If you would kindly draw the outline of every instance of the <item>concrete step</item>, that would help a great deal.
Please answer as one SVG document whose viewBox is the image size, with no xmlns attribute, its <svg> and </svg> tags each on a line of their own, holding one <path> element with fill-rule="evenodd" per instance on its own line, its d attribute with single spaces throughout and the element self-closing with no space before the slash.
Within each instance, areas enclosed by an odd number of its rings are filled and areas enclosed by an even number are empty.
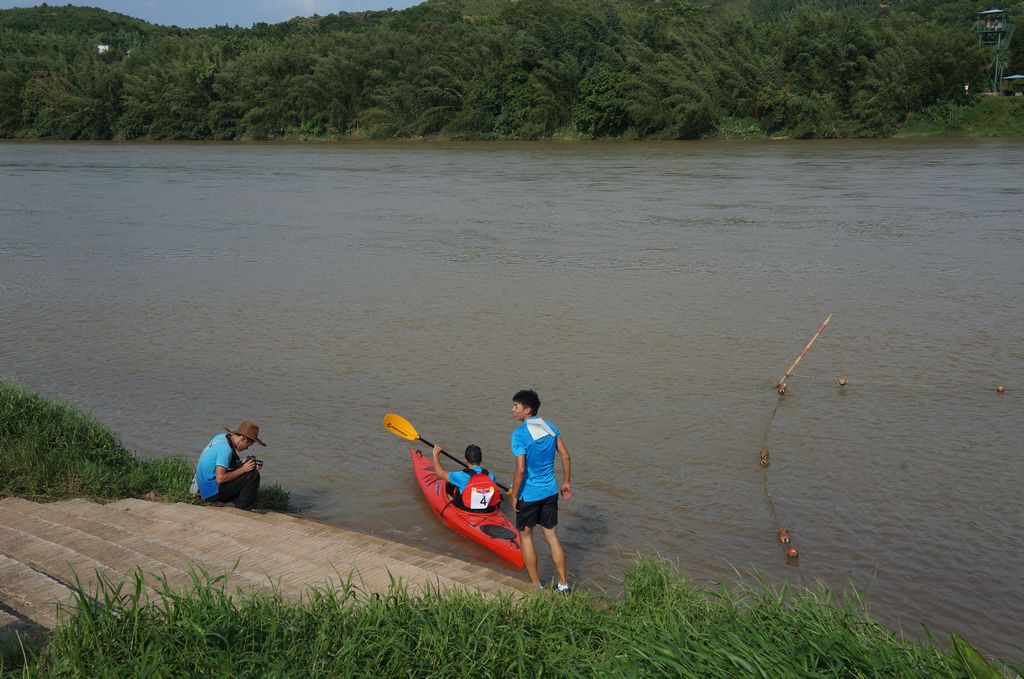
<svg viewBox="0 0 1024 679">
<path fill-rule="evenodd" d="M 189 578 L 186 572 L 165 562 L 152 558 L 123 545 L 67 525 L 65 516 L 44 517 L 37 514 L 21 511 L 16 506 L 0 504 L 0 525 L 2 529 L 18 531 L 21 535 L 30 535 L 48 543 L 60 545 L 96 562 L 116 573 L 131 573 L 140 568 L 144 573 L 161 576 L 173 587 L 180 587 L 188 582 Z M 66 573 L 62 579 L 66 581 L 73 577 L 71 573 Z"/>
<path fill-rule="evenodd" d="M 0 634 L 35 625 L 51 629 L 58 621 L 58 604 L 74 603 L 69 587 L 77 574 L 87 594 L 94 591 L 98 577 L 118 584 L 137 569 L 162 576 L 172 588 L 189 587 L 191 569 L 202 569 L 209 577 L 223 577 L 228 593 L 273 587 L 285 597 L 298 600 L 308 593 L 310 587 L 338 586 L 350 580 L 358 594 L 386 593 L 394 580 L 401 580 L 409 592 L 456 587 L 489 593 L 529 591 L 527 583 L 474 564 L 330 525 L 282 514 L 245 512 L 229 508 L 123 500 L 105 505 L 78 499 L 41 505 L 14 497 L 0 500 L 0 621 Z M 162 585 L 155 577 L 147 577 L 148 594 Z"/>
<path fill-rule="evenodd" d="M 335 582 L 346 579 L 350 572 L 356 571 L 361 588 L 371 592 L 387 592 L 393 577 L 402 579 L 414 592 L 428 586 L 443 589 L 456 586 L 493 593 L 525 589 L 525 583 L 500 573 L 451 558 L 368 535 L 312 521 L 286 522 L 257 513 L 184 504 L 171 505 L 173 512 L 148 502 L 129 499 L 110 504 L 128 512 L 142 513 L 152 520 L 168 520 L 201 523 L 205 529 L 230 534 L 252 548 L 294 554 L 306 562 L 304 570 L 321 573 L 325 570 L 336 573 Z M 302 571 L 287 575 L 300 578 L 308 584 L 316 584 L 316 580 L 304 577 Z"/>
<path fill-rule="evenodd" d="M 153 523 L 169 522 L 173 524 L 187 523 L 214 535 L 220 535 L 223 541 L 235 541 L 246 547 L 246 556 L 256 559 L 270 559 L 264 565 L 270 569 L 276 560 L 288 557 L 293 559 L 292 567 L 274 568 L 268 572 L 273 576 L 310 586 L 344 582 L 354 572 L 353 580 L 362 592 L 386 592 L 390 585 L 392 576 L 401 578 L 414 588 L 430 583 L 435 586 L 450 586 L 443 577 L 438 585 L 434 574 L 411 568 L 401 559 L 392 558 L 384 569 L 378 556 L 397 556 L 393 543 L 382 545 L 396 553 L 379 555 L 381 545 L 366 542 L 370 536 L 336 533 L 329 539 L 325 539 L 322 526 L 301 524 L 290 525 L 270 524 L 259 514 L 183 504 L 168 506 L 155 506 L 151 503 L 123 500 L 110 505 L 131 513 L 142 513 Z"/>
<path fill-rule="evenodd" d="M 287 597 L 298 598 L 305 588 L 293 582 L 280 579 L 280 574 L 301 564 L 294 556 L 281 553 L 266 554 L 236 539 L 227 533 L 210 530 L 201 522 L 174 512 L 176 505 L 139 500 L 134 512 L 131 505 L 122 505 L 118 502 L 102 505 L 95 504 L 89 511 L 90 516 L 116 527 L 131 531 L 146 538 L 182 551 L 210 577 L 220 577 L 230 573 L 229 582 L 234 582 L 230 577 L 237 576 L 264 589 L 275 588 Z M 152 512 L 138 511 L 138 508 L 153 505 Z M 79 504 L 72 509 L 81 514 L 84 508 Z M 227 592 L 234 593 L 238 589 L 228 587 Z"/>
<path fill-rule="evenodd" d="M 148 534 L 166 542 L 186 541 L 207 554 L 218 553 L 248 572 L 258 572 L 264 574 L 264 582 L 272 581 L 285 596 L 297 597 L 310 586 L 336 585 L 347 580 L 350 569 L 337 567 L 317 557 L 324 551 L 338 548 L 333 541 L 316 538 L 305 539 L 304 533 L 311 528 L 299 524 L 292 530 L 281 531 L 281 527 L 265 522 L 261 515 L 227 508 L 216 508 L 182 504 L 173 505 L 134 500 L 123 500 L 101 507 L 112 521 L 124 523 L 144 523 Z M 387 573 L 376 564 L 369 571 L 371 580 L 362 572 L 357 580 L 362 589 L 374 592 L 387 591 L 390 581 Z M 351 544 L 342 546 L 349 550 Z"/>
<path fill-rule="evenodd" d="M 169 579 L 177 584 L 188 584 L 191 579 L 189 573 L 195 571 L 197 567 L 213 577 L 225 577 L 225 590 L 230 593 L 259 589 L 270 590 L 270 583 L 263 573 L 234 571 L 234 562 L 204 553 L 188 542 L 183 543 L 177 536 L 172 540 L 162 539 L 154 533 L 150 522 L 124 512 L 111 512 L 102 505 L 84 500 L 72 500 L 55 503 L 41 504 L 15 498 L 0 500 L 0 508 L 16 509 L 20 512 L 48 522 L 59 523 L 134 552 L 140 556 L 134 565 L 149 573 L 166 573 L 175 576 Z M 126 571 L 134 571 L 134 566 Z"/>
<path fill-rule="evenodd" d="M 72 547 L 35 535 L 29 531 L 5 524 L 0 525 L 0 555 L 19 562 L 35 571 L 42 573 L 70 588 L 80 584 L 88 594 L 94 593 L 101 579 L 113 584 L 119 583 L 123 578 L 123 571 L 112 568 L 93 558 L 77 551 Z M 129 584 L 125 591 L 134 594 L 134 587 Z"/>
<path fill-rule="evenodd" d="M 408 546 L 371 535 L 359 533 L 325 523 L 300 519 L 295 528 L 304 534 L 334 541 L 341 540 L 348 544 L 355 543 L 362 554 L 373 562 L 384 561 L 389 564 L 390 573 L 415 584 L 424 573 L 433 577 L 429 584 L 445 587 L 459 585 L 467 588 L 486 592 L 531 591 L 526 582 L 489 569 L 447 556 Z M 282 522 L 272 514 L 260 515 L 249 512 L 239 512 L 251 519 L 255 516 L 261 520 L 273 519 L 278 523 Z M 396 562 L 410 568 L 412 573 L 403 573 L 397 569 Z M 226 508 L 217 511 L 230 512 L 239 511 Z"/>
<path fill-rule="evenodd" d="M 6 642 L 15 643 L 19 635 L 23 638 L 32 638 L 40 635 L 43 628 L 39 625 L 0 608 L 0 642 Z"/>
<path fill-rule="evenodd" d="M 227 506 L 216 508 L 223 512 L 241 516 L 255 517 L 266 523 L 272 523 L 290 525 L 312 523 L 318 523 L 316 520 L 288 513 L 265 510 L 241 510 Z"/>
<path fill-rule="evenodd" d="M 48 576 L 4 555 L 0 555 L 0 601 L 4 602 L 4 606 L 22 618 L 45 628 L 54 628 L 60 619 L 59 606 L 72 606 L 72 592 L 68 587 Z"/>
</svg>

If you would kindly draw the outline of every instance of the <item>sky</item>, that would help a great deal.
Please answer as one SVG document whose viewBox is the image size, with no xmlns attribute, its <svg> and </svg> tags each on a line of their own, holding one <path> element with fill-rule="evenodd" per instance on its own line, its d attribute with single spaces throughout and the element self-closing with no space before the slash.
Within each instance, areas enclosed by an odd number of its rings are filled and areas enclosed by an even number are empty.
<svg viewBox="0 0 1024 679">
<path fill-rule="evenodd" d="M 66 0 L 50 0 L 49 5 L 70 5 L 98 7 L 145 20 L 152 23 L 190 28 L 223 25 L 249 27 L 256 22 L 277 23 L 296 17 L 392 8 L 398 10 L 418 4 L 423 0 L 93 0 L 70 2 Z M 0 9 L 35 6 L 42 3 L 29 0 L 0 0 Z"/>
</svg>

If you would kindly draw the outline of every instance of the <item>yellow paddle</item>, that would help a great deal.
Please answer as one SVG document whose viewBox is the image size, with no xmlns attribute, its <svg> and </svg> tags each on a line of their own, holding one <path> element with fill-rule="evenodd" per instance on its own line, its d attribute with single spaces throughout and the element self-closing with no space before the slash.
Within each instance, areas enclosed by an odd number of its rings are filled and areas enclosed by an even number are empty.
<svg viewBox="0 0 1024 679">
<path fill-rule="evenodd" d="M 421 437 L 411 423 L 399 415 L 395 414 L 387 414 L 384 418 L 384 428 L 402 438 L 412 441 L 419 441 L 432 448 L 434 444 Z M 441 453 L 450 459 L 460 464 L 464 467 L 469 468 L 469 465 L 446 452 L 442 449 Z M 498 486 L 507 493 L 510 493 L 509 488 L 495 481 Z"/>
</svg>

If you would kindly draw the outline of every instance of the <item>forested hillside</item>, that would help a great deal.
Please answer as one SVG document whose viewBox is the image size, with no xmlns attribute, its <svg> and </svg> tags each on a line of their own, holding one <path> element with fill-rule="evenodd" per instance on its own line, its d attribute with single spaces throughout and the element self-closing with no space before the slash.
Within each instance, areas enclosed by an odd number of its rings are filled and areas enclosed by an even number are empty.
<svg viewBox="0 0 1024 679">
<path fill-rule="evenodd" d="M 935 105 L 967 105 L 963 84 L 981 93 L 990 54 L 977 46 L 972 24 L 977 11 L 994 5 L 972 0 L 704 0 L 428 0 L 408 10 L 341 14 L 239 28 L 183 29 L 159 26 L 100 9 L 48 6 L 0 11 L 0 137 L 78 139 L 258 139 L 294 137 L 505 139 L 625 137 L 677 139 L 716 136 L 786 135 L 807 138 L 890 135 L 914 112 Z M 1018 33 L 1007 73 L 1024 71 L 1024 34 Z M 1024 20 L 1024 1 L 996 5 Z"/>
</svg>

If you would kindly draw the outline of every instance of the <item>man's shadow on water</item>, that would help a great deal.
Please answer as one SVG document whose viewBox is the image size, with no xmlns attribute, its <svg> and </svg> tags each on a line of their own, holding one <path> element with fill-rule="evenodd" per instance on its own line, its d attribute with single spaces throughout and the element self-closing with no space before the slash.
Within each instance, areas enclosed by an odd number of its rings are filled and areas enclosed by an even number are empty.
<svg viewBox="0 0 1024 679">
<path fill-rule="evenodd" d="M 608 563 L 606 547 L 610 541 L 609 524 L 606 514 L 600 505 L 577 503 L 570 500 L 570 506 L 560 503 L 559 511 L 559 537 L 566 554 L 567 567 L 570 580 L 585 586 L 593 581 L 594 575 L 604 580 L 608 575 Z M 539 553 L 543 549 L 545 558 L 550 558 L 546 543 L 539 533 L 535 532 L 534 541 Z M 541 561 L 541 573 L 546 572 Z M 550 570 L 550 559 L 547 565 Z"/>
</svg>

